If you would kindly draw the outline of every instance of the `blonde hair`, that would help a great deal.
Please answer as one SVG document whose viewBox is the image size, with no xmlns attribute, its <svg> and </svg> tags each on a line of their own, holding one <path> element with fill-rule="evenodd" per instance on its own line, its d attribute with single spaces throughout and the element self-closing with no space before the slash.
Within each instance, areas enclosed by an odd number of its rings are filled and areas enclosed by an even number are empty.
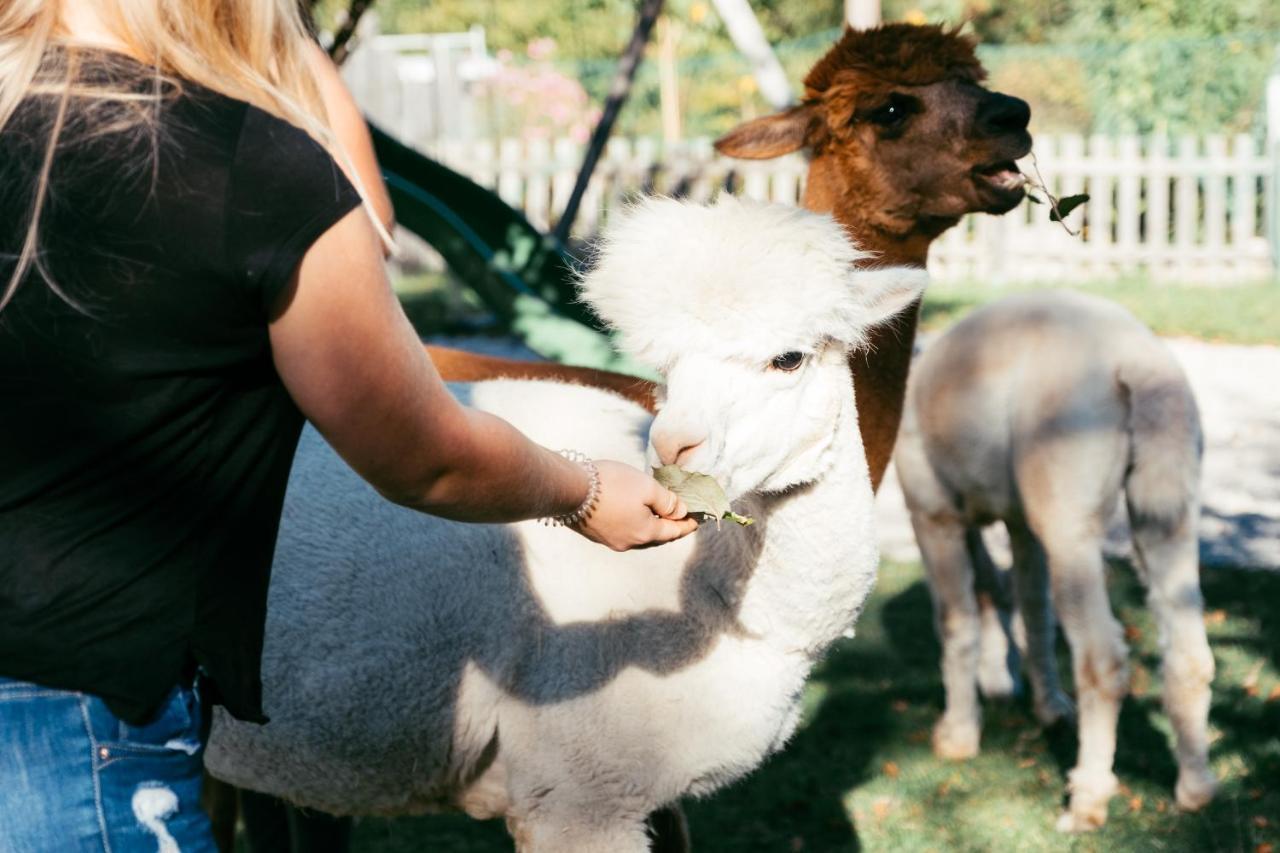
<svg viewBox="0 0 1280 853">
<path fill-rule="evenodd" d="M 328 117 L 306 54 L 315 47 L 297 0 L 94 0 L 97 11 L 125 52 L 151 69 L 156 83 L 151 94 L 140 94 L 136 84 L 117 87 L 95 83 L 91 86 L 78 79 L 78 52 L 61 27 L 63 0 L 0 0 L 0 133 L 28 94 L 58 95 L 57 108 L 41 166 L 27 230 L 13 275 L 0 293 L 0 310 L 11 301 L 25 273 L 33 267 L 39 270 L 38 231 L 56 148 L 74 100 L 152 101 L 158 109 L 162 90 L 188 81 L 258 107 L 307 131 L 341 161 L 365 201 L 365 208 L 382 239 L 390 245 L 390 237 L 371 208 L 359 178 L 329 127 Z M 67 61 L 51 65 L 46 61 L 50 47 L 67 47 Z M 58 292 L 48 274 L 43 278 Z"/>
</svg>

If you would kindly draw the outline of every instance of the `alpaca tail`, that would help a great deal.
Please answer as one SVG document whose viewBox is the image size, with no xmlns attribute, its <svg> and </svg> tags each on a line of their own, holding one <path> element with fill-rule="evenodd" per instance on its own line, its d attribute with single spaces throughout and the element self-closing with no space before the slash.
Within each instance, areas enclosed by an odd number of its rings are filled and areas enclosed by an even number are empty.
<svg viewBox="0 0 1280 853">
<path fill-rule="evenodd" d="M 1203 440 L 1196 401 L 1184 373 L 1164 346 L 1154 341 L 1142 359 L 1134 359 L 1122 367 L 1117 378 L 1128 400 L 1129 464 L 1125 480 L 1126 500 L 1131 524 L 1137 536 L 1140 531 L 1170 530 L 1196 521 Z"/>
<path fill-rule="evenodd" d="M 1130 464 L 1126 476 L 1125 493 L 1138 563 L 1148 587 L 1148 602 L 1159 629 L 1164 684 L 1163 699 L 1175 733 L 1179 773 L 1175 794 L 1178 805 L 1185 810 L 1198 809 L 1213 798 L 1217 782 L 1208 762 L 1207 720 L 1214 663 L 1205 632 L 1199 577 L 1198 528 L 1200 466 L 1203 442 L 1196 402 L 1184 374 L 1165 348 L 1153 340 L 1144 357 L 1125 365 L 1119 378 L 1129 401 Z"/>
</svg>

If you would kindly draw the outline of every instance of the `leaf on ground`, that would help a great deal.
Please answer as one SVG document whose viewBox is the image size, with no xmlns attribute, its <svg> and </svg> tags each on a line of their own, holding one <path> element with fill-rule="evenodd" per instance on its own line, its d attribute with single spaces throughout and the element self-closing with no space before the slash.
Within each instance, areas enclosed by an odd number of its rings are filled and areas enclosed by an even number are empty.
<svg viewBox="0 0 1280 853">
<path fill-rule="evenodd" d="M 1266 701 L 1269 702 L 1280 700 L 1280 684 L 1277 684 L 1272 688 L 1267 697 Z"/>
<path fill-rule="evenodd" d="M 690 514 L 700 514 L 716 520 L 726 519 L 744 526 L 754 523 L 754 519 L 734 513 L 723 490 L 714 478 L 704 474 L 686 471 L 676 465 L 668 465 L 654 469 L 653 476 L 659 483 L 679 496 L 683 501 Z"/>
<path fill-rule="evenodd" d="M 1064 197 L 1056 201 L 1056 208 L 1050 212 L 1050 221 L 1060 221 L 1078 207 L 1088 201 L 1090 197 L 1088 194 L 1077 194 Z"/>
<path fill-rule="evenodd" d="M 1130 691 L 1134 696 L 1141 697 L 1146 695 L 1150 688 L 1150 684 L 1151 680 L 1149 671 L 1144 667 L 1139 664 L 1135 663 L 1132 668 L 1130 678 Z"/>
<path fill-rule="evenodd" d="M 894 761 L 886 761 L 882 766 L 882 772 L 890 778 L 897 778 L 900 774 L 900 768 Z"/>
<path fill-rule="evenodd" d="M 1204 620 L 1208 625 L 1221 625 L 1226 621 L 1227 615 L 1225 610 L 1217 609 L 1205 613 Z"/>
</svg>

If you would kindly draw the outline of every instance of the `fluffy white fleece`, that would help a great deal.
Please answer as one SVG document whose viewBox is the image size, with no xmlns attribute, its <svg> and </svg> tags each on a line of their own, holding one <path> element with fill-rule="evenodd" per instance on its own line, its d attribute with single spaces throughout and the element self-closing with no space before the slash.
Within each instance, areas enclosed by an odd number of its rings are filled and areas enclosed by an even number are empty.
<svg viewBox="0 0 1280 853">
<path fill-rule="evenodd" d="M 668 396 L 657 418 L 604 391 L 551 383 L 493 382 L 454 389 L 463 401 L 507 418 L 540 443 L 643 465 L 657 437 L 699 436 L 690 466 L 730 483 L 738 510 L 758 519 L 753 527 L 704 525 L 695 535 L 664 547 L 616 554 L 565 530 L 536 525 L 465 525 L 424 516 L 382 501 L 312 432 L 304 436 L 289 489 L 271 589 L 263 673 L 268 724 L 260 727 L 217 716 L 206 761 L 215 776 L 334 813 L 408 813 L 453 806 L 478 816 L 505 815 L 522 850 L 645 850 L 644 815 L 682 796 L 709 792 L 747 773 L 786 741 L 796 724 L 804 678 L 827 646 L 851 626 L 874 581 L 877 559 L 868 480 L 846 355 L 868 325 L 914 299 L 923 284 L 919 271 L 852 272 L 853 249 L 829 217 L 727 200 L 709 209 L 667 200 L 643 204 L 615 228 L 583 293 L 637 353 L 666 371 Z M 794 372 L 770 368 L 771 358 L 792 349 L 808 355 Z"/>
<path fill-rule="evenodd" d="M 823 337 L 858 344 L 857 331 L 866 326 L 865 292 L 849 278 L 851 264 L 869 255 L 856 249 L 836 220 L 793 207 L 766 204 L 724 196 L 712 207 L 656 198 L 644 200 L 627 210 L 618 224 L 603 236 L 593 268 L 582 284 L 581 296 L 619 335 L 622 348 L 660 370 L 681 355 L 695 352 L 719 358 L 761 361 Z M 842 280 L 849 286 L 832 286 Z"/>
</svg>

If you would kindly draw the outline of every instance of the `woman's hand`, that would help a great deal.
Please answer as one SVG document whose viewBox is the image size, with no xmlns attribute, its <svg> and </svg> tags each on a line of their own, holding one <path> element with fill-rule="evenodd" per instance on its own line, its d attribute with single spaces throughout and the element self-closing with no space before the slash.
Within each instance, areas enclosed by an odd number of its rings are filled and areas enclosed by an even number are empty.
<svg viewBox="0 0 1280 853">
<path fill-rule="evenodd" d="M 573 528 L 584 537 L 618 551 L 661 544 L 681 538 L 697 529 L 698 523 L 688 516 L 683 501 L 644 472 L 624 463 L 599 459 L 596 463 L 600 478 L 600 492 L 595 508 L 586 519 Z"/>
</svg>

